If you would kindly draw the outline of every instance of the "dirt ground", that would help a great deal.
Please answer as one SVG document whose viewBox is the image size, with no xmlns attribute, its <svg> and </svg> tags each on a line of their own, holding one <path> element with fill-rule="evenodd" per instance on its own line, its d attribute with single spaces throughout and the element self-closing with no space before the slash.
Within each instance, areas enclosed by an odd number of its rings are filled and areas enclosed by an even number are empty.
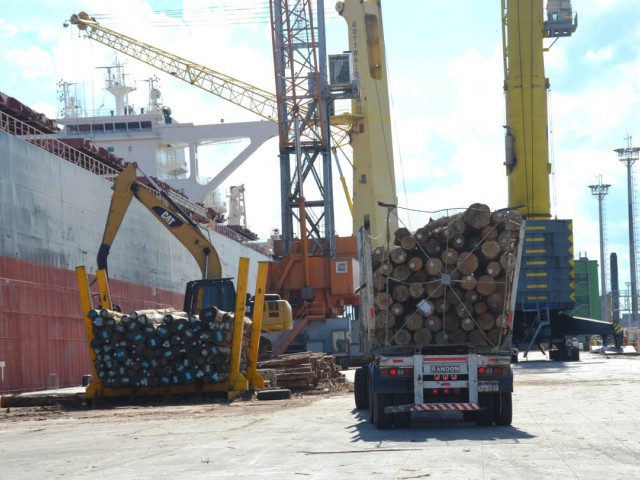
<svg viewBox="0 0 640 480">
<path fill-rule="evenodd" d="M 96 408 L 88 407 L 85 401 L 78 400 L 75 394 L 55 405 L 26 407 L 9 407 L 0 409 L 0 423 L 52 420 L 71 417 L 80 420 L 89 420 L 114 418 L 121 422 L 129 418 L 155 420 L 173 416 L 187 415 L 192 418 L 207 417 L 214 415 L 235 415 L 242 416 L 249 412 L 260 413 L 272 411 L 274 407 L 288 409 L 306 406 L 322 397 L 339 395 L 352 396 L 353 384 L 347 383 L 332 385 L 322 385 L 313 390 L 297 392 L 292 392 L 291 398 L 286 400 L 258 400 L 254 394 L 231 400 L 217 396 L 178 396 L 158 398 L 127 398 L 110 401 Z"/>
</svg>

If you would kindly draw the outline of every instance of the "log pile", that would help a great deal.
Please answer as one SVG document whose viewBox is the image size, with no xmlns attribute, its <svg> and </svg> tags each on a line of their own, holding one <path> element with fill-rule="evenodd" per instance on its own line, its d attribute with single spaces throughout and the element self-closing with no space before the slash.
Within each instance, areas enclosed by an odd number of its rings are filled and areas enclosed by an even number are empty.
<svg viewBox="0 0 640 480">
<path fill-rule="evenodd" d="M 382 346 L 469 344 L 476 346 L 495 346 L 501 343 L 509 327 L 505 308 L 510 299 L 521 218 L 516 212 L 491 211 L 487 205 L 476 203 L 457 214 L 433 220 L 413 233 L 402 227 L 394 233 L 394 244 L 389 247 L 377 247 L 372 252 L 375 316 L 369 327 L 375 341 Z"/>
<path fill-rule="evenodd" d="M 282 355 L 272 359 L 263 361 L 258 363 L 258 369 L 274 369 L 277 386 L 296 391 L 312 390 L 319 387 L 344 383 L 345 379 L 340 368 L 335 362 L 335 357 L 323 353 L 304 352 L 300 353 Z"/>
<path fill-rule="evenodd" d="M 171 309 L 134 311 L 127 315 L 105 309 L 93 310 L 89 313 L 93 328 L 93 337 L 89 345 L 95 354 L 95 364 L 97 375 L 106 387 L 137 387 L 219 383 L 227 379 L 230 367 L 231 345 L 235 315 L 210 307 L 202 310 L 198 316 L 191 315 Z M 245 317 L 244 322 L 241 361 L 241 371 L 246 373 L 251 329 L 251 321 Z"/>
</svg>

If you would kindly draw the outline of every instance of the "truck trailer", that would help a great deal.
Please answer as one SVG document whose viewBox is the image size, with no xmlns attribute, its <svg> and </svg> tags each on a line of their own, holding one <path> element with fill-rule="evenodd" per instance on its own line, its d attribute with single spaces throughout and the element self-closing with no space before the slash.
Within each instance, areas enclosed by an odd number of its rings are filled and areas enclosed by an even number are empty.
<svg viewBox="0 0 640 480">
<path fill-rule="evenodd" d="M 363 227 L 358 234 L 361 271 L 359 323 L 358 336 L 366 362 L 355 371 L 354 393 L 356 409 L 370 409 L 370 420 L 378 429 L 410 427 L 412 412 L 459 411 L 464 419 L 482 425 L 510 425 L 512 420 L 513 373 L 511 368 L 514 352 L 512 347 L 513 321 L 525 223 L 520 215 L 507 209 L 491 212 L 488 206 L 474 203 L 464 211 L 433 220 L 415 232 L 400 228 L 385 247 L 371 249 L 369 232 Z"/>
</svg>

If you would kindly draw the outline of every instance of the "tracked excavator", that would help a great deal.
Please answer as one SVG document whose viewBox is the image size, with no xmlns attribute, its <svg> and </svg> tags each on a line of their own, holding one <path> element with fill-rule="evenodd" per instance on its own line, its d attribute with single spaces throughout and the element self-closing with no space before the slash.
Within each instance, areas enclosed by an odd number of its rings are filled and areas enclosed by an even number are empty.
<svg viewBox="0 0 640 480">
<path fill-rule="evenodd" d="M 134 197 L 158 219 L 162 224 L 191 254 L 197 263 L 202 274 L 202 278 L 188 282 L 185 290 L 184 311 L 190 314 L 196 314 L 204 308 L 212 306 L 224 311 L 234 311 L 236 304 L 236 291 L 232 278 L 223 278 L 220 260 L 215 248 L 204 234 L 198 225 L 153 179 L 142 172 L 152 188 L 148 188 L 138 181 L 137 173 L 139 169 L 137 163 L 130 163 L 114 181 L 112 199 L 102 241 L 99 249 L 97 261 L 99 270 L 108 271 L 108 255 L 131 201 Z M 266 294 L 262 325 L 262 330 L 267 332 L 291 330 L 292 326 L 291 304 L 274 294 Z M 253 312 L 253 301 L 247 303 L 247 316 L 251 317 Z"/>
</svg>

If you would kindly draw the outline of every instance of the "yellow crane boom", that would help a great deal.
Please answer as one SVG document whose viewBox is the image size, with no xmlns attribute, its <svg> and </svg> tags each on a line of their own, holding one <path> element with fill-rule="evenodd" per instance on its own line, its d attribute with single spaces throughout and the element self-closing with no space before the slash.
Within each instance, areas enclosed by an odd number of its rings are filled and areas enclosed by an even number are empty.
<svg viewBox="0 0 640 480">
<path fill-rule="evenodd" d="M 77 26 L 80 30 L 86 32 L 88 37 L 117 51 L 121 52 L 184 81 L 216 95 L 226 100 L 261 116 L 270 121 L 277 122 L 277 111 L 276 98 L 274 94 L 231 77 L 204 66 L 172 54 L 158 48 L 109 29 L 100 24 L 85 12 L 81 12 L 70 17 L 70 23 Z"/>
</svg>

